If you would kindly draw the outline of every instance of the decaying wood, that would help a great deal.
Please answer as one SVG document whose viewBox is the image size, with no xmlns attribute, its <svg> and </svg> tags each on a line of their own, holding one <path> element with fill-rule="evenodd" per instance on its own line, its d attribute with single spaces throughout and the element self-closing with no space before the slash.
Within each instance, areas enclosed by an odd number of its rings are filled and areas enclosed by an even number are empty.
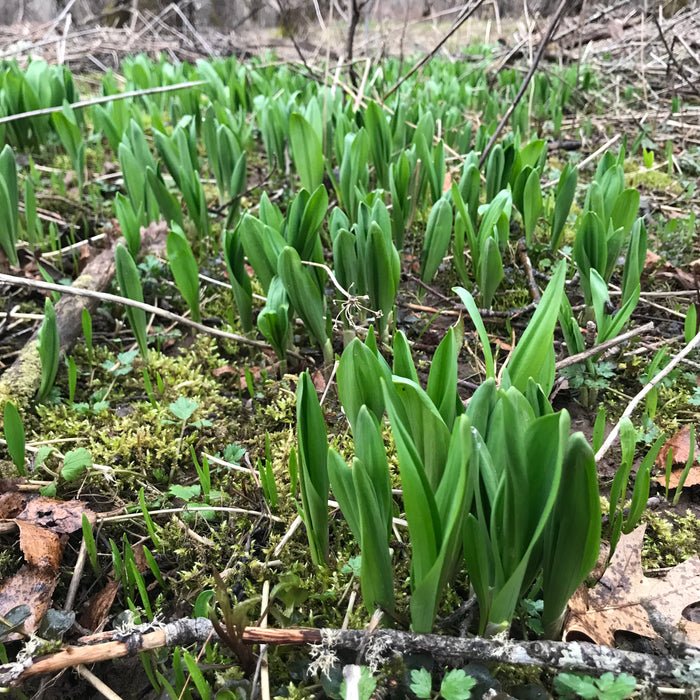
<svg viewBox="0 0 700 700">
<path fill-rule="evenodd" d="M 392 630 L 378 630 L 369 635 L 365 631 L 303 628 L 293 629 L 270 629 L 249 626 L 243 633 L 243 642 L 251 644 L 286 645 L 318 644 L 315 655 L 345 651 L 356 653 L 359 648 L 365 648 L 365 660 L 383 661 L 395 656 L 420 653 L 429 654 L 440 664 L 460 666 L 467 662 L 502 663 L 553 668 L 559 671 L 582 672 L 593 675 L 624 672 L 651 683 L 696 688 L 700 686 L 700 662 L 698 657 L 680 659 L 619 650 L 587 643 L 542 641 L 524 642 L 509 640 L 422 635 Z M 72 646 L 49 656 L 0 666 L 0 688 L 15 685 L 32 676 L 56 672 L 72 666 L 119 658 L 153 649 L 219 641 L 210 621 L 205 618 L 179 620 L 162 626 L 149 624 L 136 627 L 127 632 L 101 633 L 82 638 L 81 645 Z"/>
<path fill-rule="evenodd" d="M 41 363 L 38 351 L 38 329 L 24 347 L 15 361 L 0 377 L 0 406 L 10 399 L 16 404 L 24 404 L 36 394 L 41 381 Z M 92 314 L 100 301 L 95 298 L 65 294 L 56 304 L 56 316 L 61 353 L 68 352 L 82 332 L 82 310 L 87 309 Z M 72 287 L 98 291 L 102 291 L 107 288 L 115 273 L 114 252 L 118 243 L 124 239 L 120 239 L 115 241 L 87 264 L 83 272 L 73 283 Z M 165 227 L 143 229 L 144 238 L 141 249 L 153 252 L 163 251 L 165 243 Z M 150 237 L 145 234 L 149 231 L 154 231 Z"/>
</svg>

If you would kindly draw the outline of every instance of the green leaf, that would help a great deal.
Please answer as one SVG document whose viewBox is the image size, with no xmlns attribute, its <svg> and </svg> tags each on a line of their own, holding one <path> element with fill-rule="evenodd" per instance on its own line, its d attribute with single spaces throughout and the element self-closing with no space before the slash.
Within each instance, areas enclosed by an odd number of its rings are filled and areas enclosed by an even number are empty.
<svg viewBox="0 0 700 700">
<path fill-rule="evenodd" d="M 523 334 L 519 340 L 508 364 L 508 369 L 512 385 L 524 393 L 530 376 L 537 380 L 547 362 L 551 363 L 553 357 L 551 353 L 554 330 L 564 291 L 566 264 L 560 263 L 548 285 L 532 318 Z M 543 391 L 548 395 L 551 390 L 552 386 L 543 386 Z"/>
<path fill-rule="evenodd" d="M 293 159 L 300 177 L 302 187 L 312 192 L 323 182 L 324 162 L 321 142 L 316 132 L 306 119 L 300 114 L 296 112 L 291 114 L 289 121 L 289 137 Z"/>
<path fill-rule="evenodd" d="M 562 468 L 562 479 L 554 508 L 544 536 L 543 581 L 543 595 L 544 603 L 542 622 L 546 634 L 553 638 L 559 634 L 562 617 L 569 599 L 596 564 L 600 550 L 601 524 L 600 498 L 594 454 L 581 432 L 569 437 Z"/>
<path fill-rule="evenodd" d="M 410 689 L 418 698 L 425 699 L 431 698 L 432 684 L 432 675 L 424 668 L 419 669 L 415 669 L 411 671 L 411 680 Z"/>
<path fill-rule="evenodd" d="M 143 303 L 143 294 L 137 267 L 129 251 L 122 245 L 118 243 L 115 253 L 116 276 L 122 295 L 129 299 Z M 125 311 L 144 361 L 148 359 L 147 321 L 145 311 L 131 306 L 126 306 Z"/>
<path fill-rule="evenodd" d="M 88 450 L 81 447 L 66 453 L 61 471 L 61 476 L 68 482 L 75 481 L 82 473 L 86 469 L 92 466 L 93 462 L 90 454 Z"/>
<path fill-rule="evenodd" d="M 458 369 L 457 359 L 459 350 L 458 343 L 454 327 L 450 327 L 447 333 L 439 344 L 432 361 L 429 374 L 426 392 L 437 408 L 446 426 L 451 430 L 456 416 Z"/>
<path fill-rule="evenodd" d="M 210 687 L 197 663 L 197 659 L 187 651 L 184 651 L 183 657 L 188 670 L 195 686 L 202 699 L 203 700 L 210 700 L 211 696 L 211 692 Z"/>
<path fill-rule="evenodd" d="M 240 224 L 232 231 L 224 230 L 222 234 L 222 247 L 235 301 L 239 314 L 242 328 L 246 332 L 250 332 L 253 327 L 252 300 L 252 287 L 250 278 L 245 268 L 245 259 Z"/>
<path fill-rule="evenodd" d="M 541 190 L 539 171 L 533 170 L 530 174 L 525 184 L 523 196 L 524 212 L 524 222 L 527 246 L 530 246 L 533 234 L 537 221 L 543 210 L 543 202 Z"/>
<path fill-rule="evenodd" d="M 196 322 L 201 322 L 201 316 L 199 306 L 199 269 L 190 245 L 181 228 L 175 228 L 169 232 L 166 243 L 169 262 L 177 286 L 191 311 L 192 319 Z"/>
<path fill-rule="evenodd" d="M 328 475 L 333 494 L 347 523 L 356 541 L 360 544 L 362 540 L 359 509 L 353 476 L 353 470 L 333 448 L 329 448 L 327 459 Z"/>
<path fill-rule="evenodd" d="M 495 378 L 495 366 L 488 336 L 477 306 L 470 292 L 460 287 L 456 287 L 452 289 L 461 299 L 477 331 L 484 355 L 484 362 L 486 369 L 486 374 L 487 378 Z"/>
<path fill-rule="evenodd" d="M 194 400 L 184 397 L 179 397 L 176 401 L 169 404 L 169 410 L 179 419 L 186 422 L 194 413 L 199 408 L 199 404 Z"/>
<path fill-rule="evenodd" d="M 55 310 L 51 302 L 47 297 L 45 304 L 44 319 L 38 333 L 38 351 L 41 362 L 41 378 L 40 385 L 37 395 L 37 401 L 41 402 L 47 397 L 54 383 L 58 368 L 60 347 Z"/>
<path fill-rule="evenodd" d="M 467 675 L 463 669 L 453 669 L 446 673 L 441 683 L 440 694 L 445 700 L 469 700 L 472 688 L 478 683 L 476 679 Z"/>
<path fill-rule="evenodd" d="M 304 267 L 296 250 L 287 245 L 280 254 L 278 264 L 278 273 L 283 282 L 288 296 L 293 306 L 308 330 L 322 349 L 325 363 L 333 362 L 333 352 L 331 342 L 327 335 L 324 302 L 318 287 L 309 273 Z"/>
<path fill-rule="evenodd" d="M 484 307 L 489 308 L 492 303 L 494 295 L 504 276 L 502 259 L 497 241 L 492 237 L 488 237 L 484 240 L 484 244 L 479 256 L 480 264 L 477 273 L 477 281 L 481 294 L 481 299 Z"/>
<path fill-rule="evenodd" d="M 8 451 L 21 477 L 26 475 L 25 462 L 25 433 L 22 420 L 17 409 L 13 403 L 6 401 L 4 407 L 4 417 L 3 428 Z"/>
<path fill-rule="evenodd" d="M 430 283 L 434 277 L 440 264 L 447 253 L 452 232 L 452 225 L 453 221 L 452 208 L 448 200 L 443 197 L 432 207 L 428 220 L 426 232 L 421 254 L 420 269 L 420 279 L 426 283 Z"/>
<path fill-rule="evenodd" d="M 589 282 L 591 269 L 597 270 L 602 276 L 605 272 L 607 264 L 607 244 L 605 232 L 601 220 L 596 213 L 590 211 L 585 213 L 579 225 L 573 247 L 573 257 L 579 271 L 581 287 L 587 306 L 592 306 L 592 300 Z"/>
<path fill-rule="evenodd" d="M 339 362 L 337 373 L 338 394 L 347 418 L 354 433 L 358 415 L 362 406 L 366 405 L 368 410 L 372 412 L 377 419 L 381 419 L 384 412 L 384 399 L 380 381 L 382 376 L 390 380 L 383 371 L 377 356 L 363 343 L 356 337 L 346 347 Z"/>
<path fill-rule="evenodd" d="M 328 445 L 325 422 L 316 391 L 308 371 L 300 374 L 297 392 L 297 433 L 299 468 L 303 513 L 313 562 L 318 566 L 325 565 L 328 542 L 328 505 L 329 483 L 327 465 Z"/>
<path fill-rule="evenodd" d="M 15 266 L 19 265 L 16 248 L 18 221 L 18 200 L 17 167 L 13 149 L 6 144 L 0 153 L 0 245 L 7 255 L 11 265 Z"/>
</svg>

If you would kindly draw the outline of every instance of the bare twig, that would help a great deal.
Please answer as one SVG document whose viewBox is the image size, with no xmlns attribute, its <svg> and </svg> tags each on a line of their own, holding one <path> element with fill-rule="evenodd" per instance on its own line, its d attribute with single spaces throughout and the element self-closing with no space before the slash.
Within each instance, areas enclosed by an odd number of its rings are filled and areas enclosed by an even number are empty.
<svg viewBox="0 0 700 700">
<path fill-rule="evenodd" d="M 681 64 L 679 64 L 667 42 L 662 28 L 661 27 L 655 12 L 651 12 L 652 16 L 660 36 L 662 42 L 665 48 L 669 58 L 684 81 L 697 96 L 700 96 L 700 90 L 696 83 L 688 79 L 684 70 Z"/>
<path fill-rule="evenodd" d="M 482 4 L 485 0 L 477 0 L 474 4 L 463 9 L 463 13 L 455 21 L 455 22 L 448 32 L 441 38 L 433 49 L 416 64 L 382 97 L 383 102 L 392 94 L 412 75 L 428 63 L 447 41 Z"/>
<path fill-rule="evenodd" d="M 192 81 L 172 85 L 168 85 L 121 93 L 113 95 L 103 96 L 87 100 L 78 101 L 69 105 L 73 109 L 78 109 L 94 105 L 108 103 L 108 102 L 151 94 L 164 93 L 204 85 L 207 81 Z M 33 110 L 16 114 L 11 114 L 0 118 L 0 124 L 62 111 L 63 106 L 57 106 Z"/>
<path fill-rule="evenodd" d="M 632 338 L 643 333 L 654 329 L 654 322 L 649 322 L 639 327 L 626 332 L 616 337 L 603 342 L 588 349 L 582 352 L 565 358 L 557 362 L 555 366 L 557 371 L 563 368 L 571 366 L 595 356 Z"/>
<path fill-rule="evenodd" d="M 141 309 L 147 312 L 195 329 L 205 333 L 262 349 L 271 349 L 266 343 L 242 336 L 206 326 L 155 306 L 112 294 L 85 289 L 49 283 L 37 280 L 21 278 L 11 275 L 0 273 L 0 283 L 6 283 L 12 285 L 55 291 L 63 294 L 88 297 Z M 303 359 L 297 354 L 289 351 L 290 355 L 298 359 Z"/>
<path fill-rule="evenodd" d="M 482 167 L 501 133 L 519 102 L 522 98 L 533 76 L 552 35 L 562 15 L 569 4 L 569 0 L 561 0 L 560 4 L 552 17 L 543 37 L 537 52 L 515 98 L 509 107 L 485 148 L 480 158 L 479 167 Z"/>
<path fill-rule="evenodd" d="M 656 386 L 689 354 L 700 344 L 700 332 L 686 346 L 686 347 L 673 358 L 666 367 L 656 374 L 630 402 L 626 408 L 617 424 L 616 424 L 595 456 L 596 461 L 599 461 L 607 452 L 615 441 L 620 431 L 620 424 L 623 419 L 631 416 L 635 409 L 647 395 Z"/>
</svg>

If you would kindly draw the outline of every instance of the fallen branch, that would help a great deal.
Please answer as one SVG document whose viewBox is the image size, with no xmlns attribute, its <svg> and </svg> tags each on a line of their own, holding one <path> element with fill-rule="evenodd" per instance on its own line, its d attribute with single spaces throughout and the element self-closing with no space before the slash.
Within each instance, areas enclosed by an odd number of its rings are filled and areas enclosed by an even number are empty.
<svg viewBox="0 0 700 700">
<path fill-rule="evenodd" d="M 353 652 L 364 647 L 366 655 L 383 660 L 410 654 L 428 654 L 441 664 L 458 667 L 467 662 L 502 663 L 552 668 L 559 671 L 580 672 L 596 675 L 625 672 L 649 682 L 696 688 L 700 685 L 700 671 L 697 658 L 679 659 L 614 649 L 589 643 L 544 641 L 526 642 L 478 638 L 464 638 L 436 635 L 422 635 L 399 631 L 382 629 L 369 634 L 364 631 L 308 628 L 278 629 L 247 627 L 242 634 L 245 644 L 290 645 L 321 644 L 320 653 Z M 179 620 L 162 626 L 151 624 L 139 626 L 128 632 L 101 633 L 82 638 L 79 645 L 68 647 L 57 653 L 37 659 L 28 659 L 0 666 L 0 688 L 18 684 L 31 676 L 56 672 L 80 664 L 90 664 L 123 657 L 154 649 L 221 641 L 207 618 Z"/>
</svg>

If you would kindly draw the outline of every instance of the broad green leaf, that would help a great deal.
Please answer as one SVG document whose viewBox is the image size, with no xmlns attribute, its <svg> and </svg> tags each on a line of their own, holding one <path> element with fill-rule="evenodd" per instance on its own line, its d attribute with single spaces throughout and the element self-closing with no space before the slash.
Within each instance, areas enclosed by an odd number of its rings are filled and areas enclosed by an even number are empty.
<svg viewBox="0 0 700 700">
<path fill-rule="evenodd" d="M 294 308 L 301 318 L 310 334 L 313 335 L 323 352 L 324 362 L 331 363 L 333 359 L 332 346 L 326 332 L 326 323 L 323 299 L 317 285 L 303 265 L 296 250 L 287 245 L 281 252 L 278 262 L 278 273 L 284 284 L 288 296 Z"/>
<path fill-rule="evenodd" d="M 578 170 L 568 162 L 561 173 L 556 190 L 555 201 L 555 205 L 552 220 L 550 246 L 550 250 L 557 250 L 559 246 L 564 227 L 575 196 L 578 174 Z"/>
<path fill-rule="evenodd" d="M 289 122 L 289 137 L 293 159 L 303 187 L 312 193 L 322 183 L 324 168 L 322 145 L 316 132 L 306 119 L 300 114 L 295 112 L 291 114 Z"/>
<path fill-rule="evenodd" d="M 21 477 L 26 474 L 25 463 L 25 433 L 23 423 L 16 407 L 11 401 L 5 401 L 3 416 L 3 429 L 8 451 Z"/>
<path fill-rule="evenodd" d="M 250 278 L 245 268 L 245 259 L 240 224 L 233 231 L 224 230 L 222 234 L 222 248 L 232 287 L 233 295 L 240 318 L 242 328 L 245 332 L 249 332 L 253 329 L 252 308 L 252 287 Z"/>
<path fill-rule="evenodd" d="M 530 377 L 537 379 L 545 364 L 551 358 L 550 351 L 552 346 L 554 329 L 564 293 L 564 286 L 566 270 L 566 263 L 560 263 L 548 285 L 532 318 L 522 336 L 518 341 L 508 366 L 510 378 L 513 386 L 524 392 Z M 547 395 L 551 390 L 552 386 L 542 386 Z"/>
<path fill-rule="evenodd" d="M 452 289 L 461 299 L 477 331 L 484 355 L 484 360 L 487 378 L 495 378 L 495 366 L 488 336 L 477 306 L 470 292 L 460 287 L 456 287 Z"/>
<path fill-rule="evenodd" d="M 166 243 L 168 258 L 173 276 L 177 286 L 191 311 L 192 317 L 195 322 L 201 322 L 201 316 L 199 306 L 199 269 L 190 245 L 182 229 L 175 228 L 169 232 Z"/>
<path fill-rule="evenodd" d="M 66 453 L 61 471 L 62 478 L 69 482 L 76 480 L 86 469 L 92 466 L 92 458 L 88 450 L 81 447 Z"/>
<path fill-rule="evenodd" d="M 447 253 L 452 232 L 452 207 L 447 199 L 443 197 L 438 200 L 431 210 L 428 220 L 426 232 L 421 254 L 420 277 L 423 282 L 430 283 L 433 279 L 441 262 Z"/>
<path fill-rule="evenodd" d="M 122 245 L 118 243 L 115 253 L 116 276 L 121 293 L 125 297 L 143 304 L 143 293 L 136 265 L 129 251 Z M 145 311 L 131 306 L 126 306 L 125 311 L 144 361 L 148 360 L 147 321 Z"/>
<path fill-rule="evenodd" d="M 297 391 L 297 432 L 299 469 L 303 511 L 312 559 L 317 566 L 325 565 L 328 542 L 328 505 L 329 482 L 327 466 L 328 446 L 325 423 L 316 390 L 307 370 L 300 375 Z"/>
<path fill-rule="evenodd" d="M 45 302 L 44 319 L 38 333 L 38 350 L 41 362 L 41 378 L 40 385 L 37 395 L 37 401 L 41 402 L 47 397 L 54 383 L 58 370 L 60 346 L 55 310 L 51 301 L 47 298 Z"/>
</svg>

